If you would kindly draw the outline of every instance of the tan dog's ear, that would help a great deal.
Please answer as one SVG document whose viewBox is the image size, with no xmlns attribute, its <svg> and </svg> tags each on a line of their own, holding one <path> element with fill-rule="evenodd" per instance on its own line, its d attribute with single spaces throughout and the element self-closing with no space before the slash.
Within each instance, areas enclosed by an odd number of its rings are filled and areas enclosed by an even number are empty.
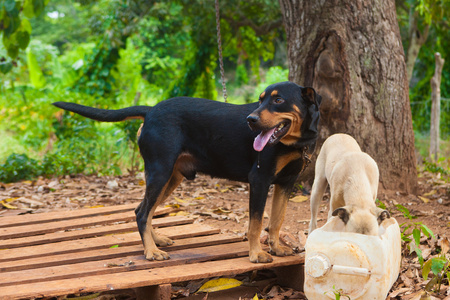
<svg viewBox="0 0 450 300">
<path fill-rule="evenodd" d="M 391 217 L 389 212 L 386 210 L 380 209 L 382 208 L 377 208 L 377 218 L 378 224 L 381 224 L 384 220 L 389 218 Z"/>
<path fill-rule="evenodd" d="M 338 216 L 344 223 L 346 225 L 349 220 L 350 215 L 346 208 L 342 207 L 340 207 L 333 211 L 332 216 Z"/>
</svg>

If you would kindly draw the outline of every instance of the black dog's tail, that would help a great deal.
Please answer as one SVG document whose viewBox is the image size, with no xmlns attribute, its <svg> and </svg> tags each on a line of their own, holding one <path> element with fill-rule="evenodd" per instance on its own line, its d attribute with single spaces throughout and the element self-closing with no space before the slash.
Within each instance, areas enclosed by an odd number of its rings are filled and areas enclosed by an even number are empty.
<svg viewBox="0 0 450 300">
<path fill-rule="evenodd" d="M 104 122 L 116 122 L 123 121 L 129 119 L 144 119 L 146 115 L 151 109 L 153 107 L 147 106 L 134 106 L 117 110 L 101 109 L 85 106 L 73 103 L 65 102 L 56 102 L 52 104 L 65 110 L 70 111 L 91 119 Z"/>
</svg>

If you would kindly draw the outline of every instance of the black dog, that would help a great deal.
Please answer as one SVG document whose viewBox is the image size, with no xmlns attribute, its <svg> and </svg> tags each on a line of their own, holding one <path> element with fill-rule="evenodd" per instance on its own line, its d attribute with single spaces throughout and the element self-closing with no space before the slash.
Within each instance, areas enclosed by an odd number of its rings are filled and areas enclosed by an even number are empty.
<svg viewBox="0 0 450 300">
<path fill-rule="evenodd" d="M 293 255 L 292 249 L 279 245 L 279 231 L 284 218 L 288 197 L 299 174 L 307 163 L 306 149 L 314 149 L 318 133 L 319 109 L 321 98 L 312 88 L 299 86 L 291 82 L 284 82 L 271 85 L 260 95 L 259 103 L 240 105 L 234 105 L 203 99 L 183 97 L 169 99 L 160 103 L 153 107 L 138 106 L 115 110 L 98 109 L 71 103 L 59 102 L 53 104 L 58 107 L 98 121 L 115 122 L 133 118 L 145 119 L 138 141 L 139 147 L 145 164 L 146 190 L 144 199 L 136 209 L 136 217 L 139 230 L 144 245 L 146 258 L 150 260 L 162 260 L 170 258 L 167 253 L 158 249 L 156 245 L 165 246 L 173 243 L 171 239 L 156 234 L 151 224 L 155 208 L 164 201 L 179 184 L 183 178 L 194 179 L 197 172 L 217 177 L 250 183 L 250 220 L 248 232 L 250 247 L 249 255 L 252 262 L 272 262 L 272 256 L 262 250 L 259 240 L 262 224 L 262 218 L 270 185 L 275 183 L 272 209 L 269 227 L 269 241 L 271 252 L 278 256 Z"/>
</svg>

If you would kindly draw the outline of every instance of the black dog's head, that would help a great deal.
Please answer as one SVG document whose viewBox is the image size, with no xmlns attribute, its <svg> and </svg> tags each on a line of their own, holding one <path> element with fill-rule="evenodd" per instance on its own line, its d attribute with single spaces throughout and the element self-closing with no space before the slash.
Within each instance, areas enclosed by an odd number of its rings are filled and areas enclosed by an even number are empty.
<svg viewBox="0 0 450 300">
<path fill-rule="evenodd" d="M 254 149 L 261 152 L 266 145 L 274 145 L 279 142 L 289 146 L 301 147 L 306 146 L 314 146 L 318 135 L 319 109 L 321 98 L 312 87 L 303 87 L 291 82 L 281 82 L 269 86 L 261 94 L 259 98 L 260 106 L 247 117 L 248 124 L 253 131 L 262 131 L 254 140 Z"/>
</svg>

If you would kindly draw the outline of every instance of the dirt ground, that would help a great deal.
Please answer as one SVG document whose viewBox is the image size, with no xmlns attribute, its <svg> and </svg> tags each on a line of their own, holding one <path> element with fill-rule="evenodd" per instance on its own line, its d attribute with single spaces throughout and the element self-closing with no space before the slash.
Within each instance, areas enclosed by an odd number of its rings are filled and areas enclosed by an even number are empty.
<svg viewBox="0 0 450 300">
<path fill-rule="evenodd" d="M 132 176 L 108 177 L 84 176 L 58 178 L 7 184 L 0 183 L 0 216 L 21 214 L 29 212 L 38 213 L 59 210 L 70 210 L 86 207 L 116 205 L 139 201 L 143 198 L 144 192 L 143 173 Z M 200 222 L 221 228 L 225 232 L 231 232 L 245 237 L 248 224 L 248 189 L 247 184 L 202 176 L 198 176 L 194 181 L 184 181 L 164 204 L 178 206 L 183 210 L 179 213 L 188 215 Z M 378 197 L 387 207 L 400 224 L 408 221 L 395 205 L 404 205 L 415 218 L 410 222 L 421 222 L 432 230 L 437 239 L 428 239 L 422 235 L 421 247 L 425 261 L 438 255 L 444 241 L 450 238 L 450 187 L 449 178 L 442 178 L 438 175 L 421 171 L 419 179 L 419 191 L 417 195 L 407 195 L 394 191 L 379 190 Z M 444 278 L 439 292 L 425 292 L 427 283 L 431 280 L 423 281 L 421 267 L 415 254 L 410 254 L 405 244 L 401 273 L 390 294 L 388 299 L 450 299 L 450 291 L 448 279 Z M 284 243 L 302 249 L 306 240 L 310 217 L 309 200 L 310 185 L 303 183 L 303 188 L 298 188 L 289 200 L 286 216 L 282 227 Z M 258 293 L 260 299 L 306 299 L 301 292 L 277 287 L 278 289 Z M 328 198 L 326 194 L 320 210 L 318 226 L 325 224 L 328 210 Z M 264 221 L 267 226 L 271 203 L 269 197 Z M 430 298 L 421 298 L 424 293 L 428 293 Z M 180 293 L 174 292 L 172 297 L 179 297 Z"/>
</svg>

